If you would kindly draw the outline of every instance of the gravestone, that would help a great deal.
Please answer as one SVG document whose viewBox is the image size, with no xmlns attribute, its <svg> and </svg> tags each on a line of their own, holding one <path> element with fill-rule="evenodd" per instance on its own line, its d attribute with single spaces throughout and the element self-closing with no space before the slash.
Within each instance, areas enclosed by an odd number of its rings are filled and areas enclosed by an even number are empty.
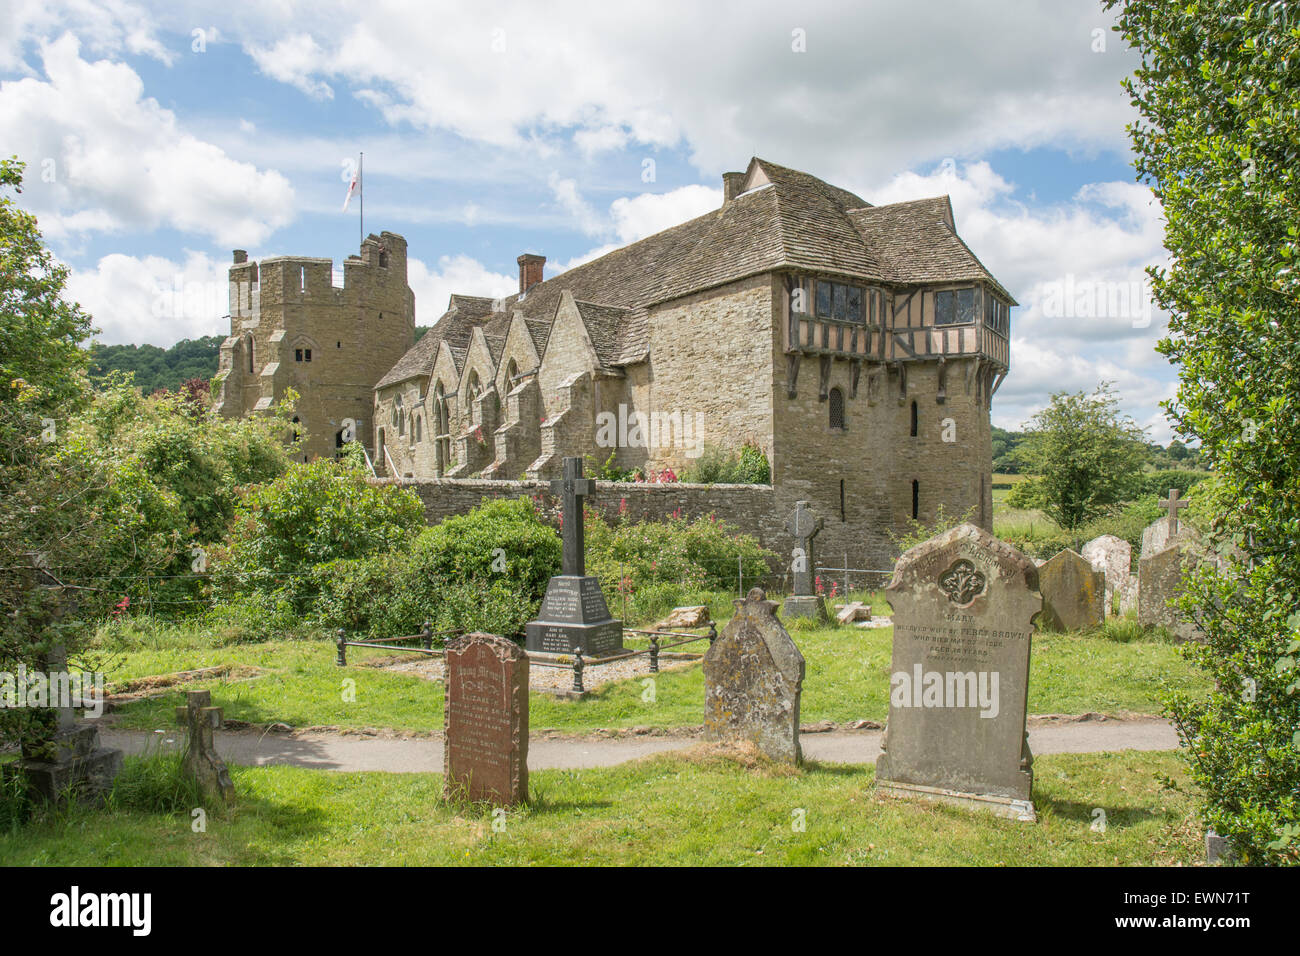
<svg viewBox="0 0 1300 956">
<path fill-rule="evenodd" d="M 808 501 L 797 501 L 794 513 L 786 524 L 786 531 L 795 539 L 795 548 L 792 557 L 792 594 L 783 602 L 782 610 L 783 616 L 812 618 L 821 621 L 829 621 L 824 599 L 815 592 L 815 570 L 814 539 L 824 526 L 824 519 L 814 515 Z"/>
<path fill-rule="evenodd" d="M 776 602 L 766 600 L 762 590 L 754 587 L 744 599 L 733 601 L 737 611 L 710 647 L 703 660 L 705 684 L 704 739 L 734 743 L 750 741 L 773 760 L 790 763 L 800 763 L 799 720 L 801 692 L 805 669 L 804 658 L 775 614 Z"/>
<path fill-rule="evenodd" d="M 1200 558 L 1199 550 L 1195 538 L 1183 533 L 1172 539 L 1165 548 L 1149 556 L 1144 554 L 1139 561 L 1138 612 L 1139 623 L 1145 626 L 1166 626 L 1181 642 L 1200 638 L 1200 630 L 1191 622 L 1185 619 L 1171 602 L 1182 593 L 1182 582 L 1185 570 L 1195 565 Z"/>
<path fill-rule="evenodd" d="M 886 593 L 895 612 L 889 715 L 876 772 L 876 791 L 889 796 L 928 799 L 982 808 L 1021 821 L 1037 820 L 1031 797 L 1032 757 L 1027 740 L 1026 721 L 1032 620 L 1043 608 L 1037 569 L 1029 557 L 972 524 L 963 524 L 910 549 L 900 558 Z"/>
<path fill-rule="evenodd" d="M 65 647 L 59 643 L 54 643 L 42 662 L 50 707 L 33 708 L 31 722 L 21 732 L 20 758 L 2 767 L 6 781 L 13 775 L 19 776 L 26 791 L 33 800 L 55 803 L 70 799 L 87 804 L 100 804 L 110 790 L 123 762 L 122 750 L 101 746 L 98 726 L 87 720 L 79 720 L 76 711 L 86 700 L 71 700 L 74 683 L 68 670 Z M 76 614 L 76 602 L 69 591 L 46 569 L 41 555 L 30 554 L 34 570 L 28 583 L 50 598 L 47 625 L 49 634 L 56 633 L 63 620 Z"/>
<path fill-rule="evenodd" d="M 1108 616 L 1113 613 L 1115 594 L 1121 593 L 1130 575 L 1132 548 L 1129 542 L 1114 535 L 1103 535 L 1089 541 L 1083 546 L 1082 555 L 1095 568 L 1105 574 L 1105 609 Z"/>
<path fill-rule="evenodd" d="M 187 728 L 187 744 L 183 759 L 183 768 L 195 778 L 204 794 L 228 802 L 233 801 L 236 793 L 227 767 L 215 749 L 214 732 L 222 724 L 222 709 L 211 705 L 211 691 L 186 691 L 186 706 L 175 708 L 176 719 Z"/>
<path fill-rule="evenodd" d="M 622 651 L 623 623 L 611 617 L 598 580 L 585 574 L 585 561 L 582 499 L 595 491 L 594 481 L 582 477 L 582 458 L 567 456 L 564 460 L 564 478 L 551 482 L 551 491 L 562 498 L 562 574 L 551 578 L 537 619 L 526 624 L 526 648 L 531 653 L 571 654 L 580 648 L 588 658 L 597 658 Z"/>
<path fill-rule="evenodd" d="M 527 755 L 529 730 L 528 690 L 529 686 L 529 660 L 518 644 L 501 637 L 484 633 L 473 633 L 447 642 L 445 656 L 444 746 L 444 790 L 447 795 L 509 807 L 528 801 Z"/>
<path fill-rule="evenodd" d="M 1039 589 L 1044 602 L 1043 613 L 1044 623 L 1058 630 L 1080 630 L 1103 625 L 1105 617 L 1106 581 L 1104 572 L 1096 570 L 1090 562 L 1074 551 L 1067 549 L 1057 554 L 1038 569 Z"/>
<path fill-rule="evenodd" d="M 1122 587 L 1120 593 L 1119 611 L 1121 615 L 1136 614 L 1138 609 L 1139 581 L 1138 574 L 1129 574 Z"/>
<path fill-rule="evenodd" d="M 1160 506 L 1166 509 L 1169 513 L 1144 529 L 1139 557 L 1153 555 L 1167 547 L 1171 539 L 1181 533 L 1195 535 L 1195 530 L 1178 518 L 1178 511 L 1189 506 L 1189 502 L 1181 500 L 1179 489 L 1170 487 L 1168 497 L 1159 501 Z"/>
</svg>

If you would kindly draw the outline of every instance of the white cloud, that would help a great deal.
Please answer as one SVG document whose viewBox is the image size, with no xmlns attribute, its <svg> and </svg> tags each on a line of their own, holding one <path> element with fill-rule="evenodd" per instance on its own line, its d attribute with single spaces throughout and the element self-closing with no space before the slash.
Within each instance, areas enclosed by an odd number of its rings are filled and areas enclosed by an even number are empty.
<svg viewBox="0 0 1300 956">
<path fill-rule="evenodd" d="M 722 190 L 700 185 L 690 185 L 662 193 L 646 193 L 630 198 L 625 197 L 617 199 L 610 205 L 610 213 L 618 239 L 624 244 L 640 239 L 719 208 L 722 203 Z"/>
<path fill-rule="evenodd" d="M 159 256 L 137 257 L 114 253 L 100 259 L 93 270 L 71 270 L 64 298 L 78 302 L 93 318 L 95 327 L 102 331 L 98 339 L 106 344 L 152 344 L 165 348 L 184 338 L 229 334 L 227 265 L 199 252 L 187 251 L 185 260 L 179 263 Z"/>
<path fill-rule="evenodd" d="M 285 177 L 230 158 L 223 150 L 183 130 L 172 112 L 144 96 L 141 77 L 126 64 L 81 59 L 78 39 L 69 34 L 40 46 L 46 80 L 31 77 L 0 83 L 0 141 L 30 162 L 25 195 L 49 238 L 64 238 L 84 232 L 169 227 L 232 244 L 256 243 L 292 219 L 293 191 Z"/>
<path fill-rule="evenodd" d="M 296 34 L 282 39 L 267 48 L 252 43 L 245 48 L 262 72 L 274 79 L 294 86 L 315 99 L 333 99 L 333 89 L 324 81 L 311 79 L 311 75 L 319 62 L 323 52 L 314 39 L 308 34 Z"/>
<path fill-rule="evenodd" d="M 471 141 L 539 152 L 559 138 L 588 156 L 638 143 L 652 148 L 687 144 L 698 167 L 710 173 L 735 167 L 753 152 L 839 180 L 858 175 L 876 176 L 939 156 L 970 157 L 992 149 L 1052 145 L 1081 150 L 1124 149 L 1131 107 L 1118 82 L 1134 65 L 1134 55 L 1112 35 L 1107 53 L 1093 53 L 1092 32 L 1114 20 L 1091 0 L 1040 0 L 1012 5 L 950 4 L 936 17 L 913 5 L 812 4 L 795 8 L 776 1 L 723 4 L 661 3 L 649 17 L 642 8 L 565 2 L 544 6 L 518 1 L 442 9 L 437 17 L 395 14 L 393 4 L 281 3 L 233 26 L 238 38 L 263 71 L 316 97 L 340 83 L 359 93 L 394 126 L 448 130 Z M 807 53 L 791 51 L 791 29 L 806 30 Z"/>
<path fill-rule="evenodd" d="M 419 325 L 432 325 L 447 309 L 450 297 L 453 293 L 497 298 L 510 295 L 518 291 L 518 276 L 495 273 L 473 258 L 465 255 L 441 256 L 433 269 L 417 258 L 408 258 L 408 284 L 415 295 L 416 321 Z"/>
<path fill-rule="evenodd" d="M 23 58 L 23 45 L 32 39 L 53 36 L 74 27 L 93 53 L 108 55 L 129 54 L 149 56 L 169 65 L 175 61 L 176 53 L 157 38 L 155 18 L 140 5 L 122 0 L 49 0 L 49 2 L 8 2 L 0 5 L 0 71 L 33 72 Z"/>
</svg>

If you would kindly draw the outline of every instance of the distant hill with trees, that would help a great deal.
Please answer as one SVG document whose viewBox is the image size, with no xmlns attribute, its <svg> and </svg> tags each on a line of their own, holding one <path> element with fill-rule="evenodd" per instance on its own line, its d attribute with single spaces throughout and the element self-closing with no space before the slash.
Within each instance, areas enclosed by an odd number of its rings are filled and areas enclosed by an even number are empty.
<svg viewBox="0 0 1300 956">
<path fill-rule="evenodd" d="M 103 345 L 95 342 L 90 346 L 90 380 L 98 386 L 111 370 L 135 372 L 135 382 L 146 396 L 160 389 L 175 391 L 182 383 L 195 378 L 208 380 L 216 375 L 222 336 L 205 336 L 195 339 L 185 339 L 166 349 L 151 345 Z"/>
</svg>

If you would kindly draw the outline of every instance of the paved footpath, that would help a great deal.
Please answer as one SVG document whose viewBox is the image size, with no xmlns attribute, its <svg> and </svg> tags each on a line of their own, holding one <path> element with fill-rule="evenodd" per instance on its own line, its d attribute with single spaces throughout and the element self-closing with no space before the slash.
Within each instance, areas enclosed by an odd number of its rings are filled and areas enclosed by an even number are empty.
<svg viewBox="0 0 1300 956">
<path fill-rule="evenodd" d="M 442 772 L 443 746 L 441 738 L 395 738 L 323 733 L 270 734 L 257 731 L 217 732 L 216 749 L 229 763 L 254 766 L 285 765 L 340 771 Z M 1173 750 L 1178 746 L 1177 736 L 1169 722 L 1151 717 L 1127 720 L 1084 721 L 1031 725 L 1029 740 L 1034 755 L 1129 750 Z M 543 737 L 530 739 L 528 762 L 530 769 L 578 769 L 611 766 L 656 753 L 690 747 L 700 742 L 700 737 L 682 734 L 669 736 L 642 735 L 613 738 L 585 737 Z M 872 764 L 880 752 L 881 731 L 845 731 L 802 734 L 802 748 L 807 759 L 836 763 Z M 103 729 L 100 734 L 105 745 L 135 753 L 159 746 L 159 736 L 150 732 Z"/>
</svg>

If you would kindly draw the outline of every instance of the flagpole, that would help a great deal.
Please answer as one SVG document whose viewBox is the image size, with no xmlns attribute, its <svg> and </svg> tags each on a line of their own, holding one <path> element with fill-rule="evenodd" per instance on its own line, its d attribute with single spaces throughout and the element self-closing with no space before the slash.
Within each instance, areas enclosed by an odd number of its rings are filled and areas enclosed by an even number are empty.
<svg viewBox="0 0 1300 956">
<path fill-rule="evenodd" d="M 363 170 L 364 152 L 359 152 L 358 179 L 358 187 L 360 203 L 359 228 L 359 250 L 364 241 L 364 185 Z"/>
</svg>

